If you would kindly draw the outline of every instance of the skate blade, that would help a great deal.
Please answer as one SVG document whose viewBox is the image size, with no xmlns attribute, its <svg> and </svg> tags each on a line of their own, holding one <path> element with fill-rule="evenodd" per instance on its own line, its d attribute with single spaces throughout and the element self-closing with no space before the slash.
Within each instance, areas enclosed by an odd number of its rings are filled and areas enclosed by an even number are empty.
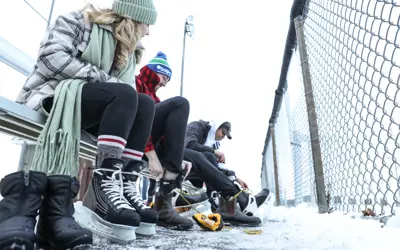
<svg viewBox="0 0 400 250">
<path fill-rule="evenodd" d="M 115 224 L 105 221 L 92 211 L 84 206 L 80 200 L 74 204 L 75 210 L 74 218 L 79 225 L 85 228 L 90 230 L 94 233 L 111 241 L 123 245 L 125 245 L 132 241 L 136 239 L 135 231 L 137 227 Z"/>
<path fill-rule="evenodd" d="M 155 231 L 156 224 L 154 223 L 149 223 L 141 222 L 139 227 L 135 231 L 137 235 L 144 236 L 152 236 L 156 234 L 156 229 Z"/>
</svg>

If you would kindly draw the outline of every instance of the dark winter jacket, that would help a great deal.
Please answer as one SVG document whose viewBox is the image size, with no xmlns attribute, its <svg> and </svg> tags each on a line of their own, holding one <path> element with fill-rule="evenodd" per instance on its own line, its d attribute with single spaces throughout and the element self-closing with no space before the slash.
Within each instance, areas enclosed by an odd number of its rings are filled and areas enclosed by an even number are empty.
<svg viewBox="0 0 400 250">
<path fill-rule="evenodd" d="M 219 142 L 215 142 L 214 147 L 204 145 L 207 140 L 208 134 L 211 128 L 210 122 L 201 120 L 195 121 L 188 124 L 187 126 L 185 140 L 185 148 L 186 148 L 201 152 L 209 152 L 213 153 L 215 149 L 219 149 Z M 226 168 L 220 166 L 217 162 L 212 162 L 213 166 L 214 166 L 221 171 L 227 176 L 234 179 L 235 178 L 235 172 Z"/>
<path fill-rule="evenodd" d="M 207 146 L 204 145 L 207 139 L 208 133 L 211 128 L 208 121 L 198 120 L 200 121 L 195 121 L 188 124 L 187 126 L 185 138 L 185 148 L 186 148 L 201 152 L 214 152 L 214 148 Z"/>
</svg>

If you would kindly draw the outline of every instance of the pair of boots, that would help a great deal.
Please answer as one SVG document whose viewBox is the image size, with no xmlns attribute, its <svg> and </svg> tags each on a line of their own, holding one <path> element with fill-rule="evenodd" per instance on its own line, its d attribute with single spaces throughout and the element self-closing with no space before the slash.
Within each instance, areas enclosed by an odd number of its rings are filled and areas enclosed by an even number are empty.
<svg viewBox="0 0 400 250">
<path fill-rule="evenodd" d="M 133 161 L 124 166 L 123 160 L 110 158 L 103 161 L 101 168 L 95 170 L 89 187 L 82 202 L 77 202 L 75 218 L 80 225 L 91 230 L 97 234 L 119 243 L 124 244 L 136 239 L 136 234 L 147 235 L 155 235 L 155 226 L 158 220 L 158 213 L 145 204 L 141 198 L 137 188 L 138 175 L 142 166 L 142 162 L 138 161 Z"/>
<path fill-rule="evenodd" d="M 79 190 L 79 183 L 77 179 L 69 176 L 58 175 L 54 176 L 46 176 L 44 173 L 31 171 L 29 172 L 20 171 L 5 176 L 0 182 L 0 193 L 3 198 L 0 202 L 0 249 L 18 249 L 33 250 L 35 246 L 39 249 L 52 249 L 56 250 L 75 249 L 80 249 L 92 244 L 92 234 L 89 230 L 81 228 L 75 221 L 73 217 L 74 211 L 73 201 Z M 36 224 L 36 218 L 39 214 L 39 220 Z M 37 232 L 34 231 L 37 225 Z"/>
</svg>

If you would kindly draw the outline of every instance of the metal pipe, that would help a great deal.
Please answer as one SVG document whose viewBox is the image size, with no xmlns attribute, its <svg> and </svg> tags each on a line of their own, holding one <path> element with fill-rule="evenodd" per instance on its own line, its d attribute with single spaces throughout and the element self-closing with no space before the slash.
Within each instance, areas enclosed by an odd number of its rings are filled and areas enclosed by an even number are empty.
<svg viewBox="0 0 400 250">
<path fill-rule="evenodd" d="M 181 98 L 183 95 L 183 88 L 184 72 L 185 55 L 186 38 L 187 28 L 187 20 L 185 23 L 183 38 L 183 46 L 182 57 L 181 74 L 180 92 L 180 94 Z"/>
<path fill-rule="evenodd" d="M 300 55 L 302 72 L 305 95 L 307 110 L 310 134 L 313 163 L 316 187 L 316 194 L 317 202 L 319 213 L 327 213 L 328 211 L 327 197 L 325 189 L 325 184 L 323 166 L 321 151 L 318 128 L 313 92 L 312 83 L 305 38 L 304 29 L 304 21 L 303 16 L 299 15 L 294 20 L 297 39 L 298 45 L 298 50 Z"/>
</svg>

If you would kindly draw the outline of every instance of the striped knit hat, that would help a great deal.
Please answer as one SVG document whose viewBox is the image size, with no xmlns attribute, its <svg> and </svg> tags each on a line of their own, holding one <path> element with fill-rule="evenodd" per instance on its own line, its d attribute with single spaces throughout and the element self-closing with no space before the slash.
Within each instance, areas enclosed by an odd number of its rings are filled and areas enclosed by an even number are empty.
<svg viewBox="0 0 400 250">
<path fill-rule="evenodd" d="M 167 60 L 167 57 L 162 51 L 158 52 L 156 56 L 151 60 L 149 62 L 146 66 L 152 70 L 152 71 L 165 75 L 171 79 L 172 73 L 172 71 L 169 64 Z"/>
<path fill-rule="evenodd" d="M 114 0 L 112 6 L 112 10 L 122 16 L 126 16 L 138 22 L 151 25 L 155 24 L 157 17 L 157 12 L 154 5 L 153 0 Z"/>
</svg>

